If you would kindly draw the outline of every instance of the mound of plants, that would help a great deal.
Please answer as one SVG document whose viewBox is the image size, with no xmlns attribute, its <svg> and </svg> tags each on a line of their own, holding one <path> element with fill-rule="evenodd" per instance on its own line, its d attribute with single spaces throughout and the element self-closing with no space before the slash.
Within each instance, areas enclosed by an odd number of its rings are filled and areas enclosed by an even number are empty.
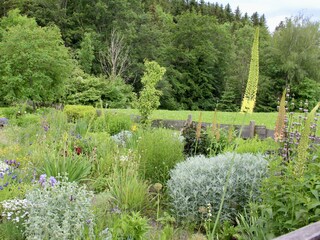
<svg viewBox="0 0 320 240">
<path fill-rule="evenodd" d="M 169 195 L 171 200 L 171 204 L 174 214 L 180 222 L 185 222 L 189 223 L 196 222 L 200 223 L 204 218 L 215 218 L 218 212 L 220 203 L 226 187 L 226 190 L 224 197 L 224 203 L 221 216 L 221 220 L 226 220 L 235 221 L 235 216 L 237 212 L 242 211 L 249 201 L 259 198 L 259 189 L 262 179 L 267 176 L 268 161 L 261 155 L 227 153 L 210 158 L 202 156 L 189 157 L 186 161 L 177 164 L 170 174 L 171 178 L 167 184 Z M 210 215 L 208 215 L 208 204 L 210 207 Z"/>
</svg>

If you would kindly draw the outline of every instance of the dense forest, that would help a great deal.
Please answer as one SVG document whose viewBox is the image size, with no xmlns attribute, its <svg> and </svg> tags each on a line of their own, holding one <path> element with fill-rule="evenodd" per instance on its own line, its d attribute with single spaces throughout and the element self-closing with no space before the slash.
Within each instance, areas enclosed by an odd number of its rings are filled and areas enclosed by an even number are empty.
<svg viewBox="0 0 320 240">
<path fill-rule="evenodd" d="M 140 90 L 145 60 L 154 60 L 167 70 L 157 87 L 162 92 L 160 108 L 167 109 L 213 110 L 234 111 L 239 109 L 248 77 L 252 43 L 256 27 L 260 28 L 259 50 L 260 72 L 256 107 L 255 111 L 275 111 L 279 97 L 286 85 L 290 85 L 292 95 L 297 102 L 308 100 L 311 108 L 320 98 L 320 40 L 319 23 L 311 21 L 302 15 L 281 21 L 273 34 L 267 29 L 265 16 L 256 12 L 251 17 L 246 13 L 242 13 L 240 7 L 192 0 L 5 0 L 0 2 L 0 104 L 5 106 L 27 99 L 37 102 L 59 102 L 71 104 L 87 104 L 94 105 L 102 103 L 110 107 L 128 107 Z"/>
</svg>

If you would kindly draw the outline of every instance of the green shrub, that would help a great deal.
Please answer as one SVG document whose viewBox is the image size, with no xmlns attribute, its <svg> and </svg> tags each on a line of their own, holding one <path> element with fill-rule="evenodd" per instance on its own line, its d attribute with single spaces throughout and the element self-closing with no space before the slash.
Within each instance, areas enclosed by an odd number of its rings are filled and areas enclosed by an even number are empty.
<svg viewBox="0 0 320 240">
<path fill-rule="evenodd" d="M 2 115 L 7 118 L 11 119 L 16 117 L 17 113 L 17 108 L 15 107 L 5 107 L 7 108 L 2 108 L 1 111 L 1 115 Z"/>
<path fill-rule="evenodd" d="M 120 168 L 119 166 L 115 166 L 112 174 L 108 178 L 108 187 L 111 194 L 113 198 L 113 204 L 123 211 L 141 211 L 147 208 L 148 202 L 148 191 L 149 187 L 147 183 L 139 177 L 135 166 L 127 163 L 131 165 Z M 124 161 L 131 161 L 129 160 L 121 160 Z"/>
<path fill-rule="evenodd" d="M 236 139 L 237 148 L 234 150 L 238 153 L 259 153 L 263 154 L 268 153 L 273 153 L 279 150 L 279 144 L 274 141 L 274 139 L 270 138 L 269 138 L 262 140 L 257 137 L 249 139 Z M 234 146 L 229 146 L 226 151 L 230 151 L 232 150 Z"/>
<path fill-rule="evenodd" d="M 101 116 L 94 120 L 91 127 L 92 131 L 97 132 L 103 132 L 105 131 L 112 135 L 116 134 L 124 130 L 130 130 L 132 125 L 132 122 L 129 115 L 121 113 L 117 113 L 107 112 L 109 113 L 105 113 Z"/>
<path fill-rule="evenodd" d="M 137 144 L 138 153 L 140 157 L 139 171 L 145 179 L 150 180 L 153 184 L 158 182 L 164 184 L 169 178 L 169 172 L 178 162 L 182 161 L 184 157 L 183 152 L 183 143 L 179 139 L 174 133 L 173 131 L 164 129 L 154 129 L 150 130 L 143 130 L 138 134 L 141 134 L 140 138 Z"/>
<path fill-rule="evenodd" d="M 183 162 L 178 164 L 171 172 L 171 178 L 168 182 L 168 188 L 172 206 L 177 219 L 181 221 L 192 222 L 200 222 L 202 216 L 198 209 L 206 207 L 209 203 L 212 207 L 212 216 L 214 217 L 218 210 L 220 204 L 224 186 L 226 182 L 228 172 L 231 170 L 231 174 L 227 185 L 227 189 L 221 216 L 221 221 L 228 220 L 233 221 L 237 212 L 242 210 L 246 205 L 250 199 L 256 199 L 259 195 L 258 189 L 262 178 L 266 176 L 268 162 L 260 155 L 227 153 L 216 157 L 208 158 L 201 156 L 192 157 Z"/>
<path fill-rule="evenodd" d="M 17 224 L 9 221 L 2 221 L 4 222 L 0 223 L 0 239 L 5 240 L 24 240 L 25 238 L 22 231 L 21 226 L 17 227 Z"/>
<path fill-rule="evenodd" d="M 78 105 L 90 105 L 95 106 L 102 102 L 109 107 L 114 108 L 125 108 L 129 106 L 134 96 L 132 87 L 130 84 L 126 84 L 124 80 L 119 77 L 113 78 L 96 77 L 85 73 L 79 69 L 75 69 L 72 78 L 68 82 L 66 86 L 66 92 L 67 92 L 65 100 L 67 104 Z"/>
<path fill-rule="evenodd" d="M 29 127 L 31 125 L 36 125 L 40 126 L 41 124 L 41 116 L 33 114 L 25 114 L 21 116 L 20 116 L 14 121 L 18 126 L 25 127 Z"/>
<path fill-rule="evenodd" d="M 97 115 L 95 108 L 92 106 L 73 105 L 66 105 L 63 110 L 67 115 L 69 121 L 74 121 L 81 118 L 86 118 L 90 119 L 96 117 L 96 113 Z"/>
<path fill-rule="evenodd" d="M 113 222 L 110 233 L 111 233 L 112 239 L 132 239 L 139 240 L 146 239 L 146 234 L 148 231 L 150 227 L 148 224 L 148 219 L 145 219 L 147 218 L 141 216 L 139 212 L 133 212 L 131 213 L 124 213 L 116 217 Z"/>
<path fill-rule="evenodd" d="M 320 167 L 320 159 L 315 158 L 312 163 L 308 163 L 305 167 L 303 176 L 297 178 L 294 168 L 294 162 L 290 162 L 286 167 L 279 161 L 274 163 L 273 165 L 270 177 L 264 181 L 261 190 L 261 201 L 258 202 L 260 211 L 259 222 L 266 222 L 266 226 L 262 226 L 269 230 L 268 234 L 272 234 L 276 236 L 282 235 L 307 225 L 314 222 L 319 221 L 320 205 L 319 197 L 320 181 L 319 173 Z"/>
<path fill-rule="evenodd" d="M 197 128 L 198 124 L 194 122 L 190 123 L 192 124 L 185 126 L 182 131 L 182 135 L 184 138 L 184 151 L 185 155 L 190 156 L 198 155 L 201 154 L 206 156 L 209 155 L 210 151 L 210 146 L 211 142 L 209 138 L 208 133 L 204 127 L 199 128 L 199 135 L 198 140 L 196 136 L 197 134 Z"/>
<path fill-rule="evenodd" d="M 232 142 L 234 137 L 234 132 L 231 132 L 231 137 L 228 130 L 222 129 L 216 129 L 213 133 L 212 129 L 203 126 L 198 129 L 199 133 L 198 140 L 197 137 L 197 129 L 198 125 L 196 122 L 192 122 L 191 124 L 184 127 L 182 131 L 182 135 L 184 138 L 184 153 L 188 156 L 201 155 L 210 156 L 214 156 L 218 154 L 223 152 Z"/>
<path fill-rule="evenodd" d="M 24 222 L 26 238 L 29 239 L 60 239 L 93 239 L 93 229 L 94 217 L 91 208 L 91 202 L 94 194 L 82 186 L 78 186 L 75 182 L 67 182 L 66 179 L 61 179 L 57 182 L 51 177 L 47 180 L 43 174 L 39 180 L 40 186 L 26 193 L 26 199 L 30 204 L 28 210 L 28 219 Z"/>
</svg>

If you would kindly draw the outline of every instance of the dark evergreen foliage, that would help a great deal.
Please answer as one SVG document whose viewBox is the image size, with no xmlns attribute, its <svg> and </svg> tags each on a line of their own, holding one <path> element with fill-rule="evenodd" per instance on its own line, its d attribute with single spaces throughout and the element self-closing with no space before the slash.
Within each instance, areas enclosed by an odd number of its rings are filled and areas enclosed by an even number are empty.
<svg viewBox="0 0 320 240">
<path fill-rule="evenodd" d="M 143 63 L 145 59 L 154 60 L 167 69 L 166 74 L 157 87 L 163 92 L 160 107 L 168 109 L 196 109 L 213 110 L 219 101 L 219 110 L 233 111 L 239 108 L 247 81 L 250 58 L 250 51 L 253 39 L 254 27 L 259 25 L 261 30 L 260 43 L 260 77 L 264 81 L 259 84 L 256 111 L 273 111 L 278 97 L 287 83 L 295 85 L 293 89 L 296 95 L 302 98 L 309 94 L 306 86 L 312 86 L 315 90 L 319 89 L 320 78 L 318 71 L 320 63 L 318 58 L 320 37 L 319 24 L 301 19 L 289 19 L 281 23 L 273 35 L 267 29 L 265 16 L 256 12 L 250 16 L 242 12 L 239 6 L 223 5 L 218 2 L 212 3 L 202 0 L 49 0 L 5 0 L 0 3 L 0 17 L 6 16 L 9 10 L 19 8 L 22 14 L 35 18 L 39 26 L 55 25 L 59 27 L 65 45 L 70 48 L 76 59 L 88 38 L 84 37 L 90 35 L 90 49 L 93 49 L 93 59 L 88 66 L 87 72 L 98 77 L 105 72 L 101 64 L 110 48 L 112 34 L 115 30 L 122 37 L 128 56 L 128 64 L 119 77 L 123 82 L 132 86 L 135 92 L 141 91 L 141 79 L 144 68 Z M 318 92 L 312 91 L 308 101 L 317 101 Z M 85 52 L 90 60 L 89 52 Z M 293 47 L 288 53 L 289 46 Z M 95 89 L 88 91 L 99 92 Z M 0 42 L 2 33 L 0 29 Z"/>
</svg>

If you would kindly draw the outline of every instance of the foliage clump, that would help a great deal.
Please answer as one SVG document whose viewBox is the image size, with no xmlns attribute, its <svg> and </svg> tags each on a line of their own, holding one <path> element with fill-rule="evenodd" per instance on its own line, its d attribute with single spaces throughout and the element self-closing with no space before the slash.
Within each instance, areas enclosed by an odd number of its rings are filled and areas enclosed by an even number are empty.
<svg viewBox="0 0 320 240">
<path fill-rule="evenodd" d="M 87 118 L 89 119 L 96 116 L 96 110 L 91 106 L 72 105 L 66 105 L 64 108 L 64 112 L 65 112 L 67 116 L 69 121 L 75 121 L 81 118 Z"/>
<path fill-rule="evenodd" d="M 209 158 L 202 156 L 191 157 L 176 166 L 171 172 L 171 178 L 168 182 L 169 195 L 171 199 L 171 203 L 174 213 L 179 221 L 190 222 L 199 222 L 205 213 L 199 212 L 200 209 L 205 208 L 209 203 L 212 207 L 212 216 L 214 217 L 218 210 L 228 173 L 230 171 L 230 178 L 228 178 L 227 187 L 224 203 L 220 220 L 234 220 L 237 212 L 242 211 L 248 202 L 259 197 L 259 188 L 261 180 L 266 176 L 268 163 L 262 155 L 226 153 L 215 157 Z"/>
<path fill-rule="evenodd" d="M 157 90 L 156 87 L 157 83 L 161 80 L 165 72 L 165 68 L 160 66 L 157 62 L 153 61 L 145 61 L 145 65 L 146 69 L 145 73 L 141 80 L 143 87 L 137 102 L 137 107 L 141 116 L 141 123 L 148 125 L 150 122 L 150 116 L 153 110 L 157 109 L 160 104 L 160 99 L 161 91 Z"/>
<path fill-rule="evenodd" d="M 169 178 L 169 172 L 176 164 L 184 159 L 183 150 L 183 144 L 178 137 L 173 135 L 171 131 L 163 129 L 154 129 L 150 131 L 142 131 L 143 136 L 139 140 L 137 144 L 138 153 L 140 157 L 139 171 L 145 178 L 149 180 L 153 183 L 158 183 L 156 182 L 165 183 Z"/>
<path fill-rule="evenodd" d="M 64 84 L 71 74 L 73 66 L 73 62 L 69 54 L 68 50 L 64 45 L 59 28 L 53 25 L 45 27 L 41 27 L 37 25 L 36 19 L 20 15 L 19 10 L 14 10 L 9 12 L 7 17 L 2 18 L 0 22 L 0 32 L 1 36 L 0 47 L 0 97 L 6 104 L 10 104 L 19 101 L 28 99 L 37 102 L 53 102 L 60 98 L 64 93 Z"/>
<path fill-rule="evenodd" d="M 194 122 L 190 122 L 192 123 L 188 124 L 182 129 L 181 134 L 184 140 L 184 154 L 187 156 L 193 156 L 197 155 L 212 156 L 222 153 L 228 146 L 230 146 L 233 140 L 233 130 L 231 129 L 228 130 L 215 128 L 212 130 Z"/>
<path fill-rule="evenodd" d="M 29 204 L 28 211 L 28 218 L 24 223 L 26 236 L 28 240 L 35 239 L 73 239 L 80 238 L 87 235 L 91 239 L 93 239 L 93 224 L 94 217 L 91 208 L 91 201 L 93 197 L 93 193 L 89 191 L 83 186 L 79 186 L 74 182 L 68 182 L 64 178 L 57 181 L 52 177 L 47 180 L 44 174 L 40 178 L 39 183 L 41 186 L 34 189 L 26 194 L 26 200 Z"/>
</svg>

